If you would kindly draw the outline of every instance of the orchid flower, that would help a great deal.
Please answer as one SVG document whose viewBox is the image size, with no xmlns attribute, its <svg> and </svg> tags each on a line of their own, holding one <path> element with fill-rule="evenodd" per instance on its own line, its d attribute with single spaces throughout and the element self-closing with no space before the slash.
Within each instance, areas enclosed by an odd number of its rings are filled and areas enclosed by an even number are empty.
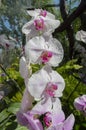
<svg viewBox="0 0 86 130">
<path fill-rule="evenodd" d="M 65 87 L 65 83 L 63 78 L 55 71 L 52 70 L 51 67 L 50 68 L 47 64 L 46 66 L 42 68 L 42 69 L 32 75 L 29 79 L 28 86 L 28 90 L 32 96 L 36 99 L 40 99 L 45 98 L 45 99 L 49 98 L 53 99 L 54 98 L 61 97 L 62 95 L 62 93 Z"/>
<path fill-rule="evenodd" d="M 73 130 L 74 122 L 75 122 L 75 118 L 73 114 L 71 114 L 65 121 L 56 123 L 55 124 L 50 126 L 47 130 Z M 60 115 L 59 114 L 59 116 L 60 116 Z"/>
<path fill-rule="evenodd" d="M 39 119 L 37 119 L 35 114 L 33 112 L 29 111 L 25 113 L 24 113 L 20 111 L 16 113 L 18 114 L 15 116 L 17 116 L 17 120 L 19 124 L 27 127 L 28 129 L 29 130 L 43 130 L 43 128 L 42 124 Z"/>
<path fill-rule="evenodd" d="M 6 36 L 7 35 L 2 34 L 4 35 L 0 35 L 0 45 L 6 49 L 14 49 L 16 45 L 15 46 L 15 41 L 13 40 L 8 39 Z"/>
<path fill-rule="evenodd" d="M 49 126 L 54 125 L 65 120 L 65 116 L 63 111 L 62 110 L 61 103 L 59 99 L 57 98 L 56 102 L 58 103 L 53 103 L 53 107 L 51 102 L 49 98 L 46 102 L 43 100 L 42 100 L 35 105 L 32 109 L 32 112 L 33 110 L 35 114 L 43 115 L 43 121 L 46 127 L 51 127 Z"/>
<path fill-rule="evenodd" d="M 76 38 L 78 41 L 82 41 L 82 42 L 86 43 L 86 31 L 82 30 L 78 31 L 76 34 Z"/>
<path fill-rule="evenodd" d="M 33 17 L 35 18 L 30 20 L 32 21 L 30 21 L 23 26 L 22 31 L 24 34 L 28 35 L 30 39 L 33 37 L 45 34 L 46 36 L 48 34 L 49 35 L 53 32 L 54 32 L 55 29 L 60 25 L 60 21 L 58 20 L 53 19 L 49 17 L 44 16 L 46 17 L 43 16 L 43 15 L 39 15 L 35 17 Z"/>
<path fill-rule="evenodd" d="M 29 58 L 30 63 L 41 63 L 46 64 L 46 63 L 50 65 L 51 66 L 56 66 L 54 67 L 58 66 L 61 61 L 62 61 L 63 57 L 63 50 L 62 46 L 60 42 L 54 38 L 52 38 L 47 41 L 45 41 L 45 39 L 41 36 L 39 37 L 35 37 L 28 41 L 26 45 L 25 46 L 25 54 L 27 58 L 28 60 Z"/>
<path fill-rule="evenodd" d="M 82 111 L 80 112 L 84 112 L 83 113 L 86 117 L 86 95 L 83 95 L 79 97 L 74 100 L 74 105 L 76 109 Z"/>
<path fill-rule="evenodd" d="M 28 14 L 34 18 L 38 17 L 36 16 L 41 16 L 46 17 L 51 19 L 55 19 L 55 15 L 54 15 L 51 13 L 45 10 L 39 9 L 34 9 L 36 10 L 31 10 L 27 11 Z"/>
<path fill-rule="evenodd" d="M 65 120 L 65 116 L 63 111 L 61 110 L 56 110 L 58 111 L 47 112 L 44 116 L 43 120 L 46 127 L 48 128 L 60 123 L 61 123 Z"/>
<path fill-rule="evenodd" d="M 37 130 L 43 130 L 43 128 L 39 119 L 41 119 L 38 117 L 43 116 L 43 121 L 46 126 L 46 127 L 50 127 L 50 126 L 60 122 L 64 121 L 65 117 L 64 113 L 61 108 L 61 105 L 59 99 L 58 100 L 58 107 L 54 105 L 53 104 L 53 108 L 51 108 L 50 99 L 48 99 L 47 102 L 41 101 L 41 103 L 39 102 L 33 107 L 31 111 L 29 111 L 29 110 L 25 112 L 20 109 L 20 110 L 17 114 L 17 119 L 19 124 L 25 126 L 29 129 L 31 130 L 35 130 L 37 127 Z"/>
</svg>

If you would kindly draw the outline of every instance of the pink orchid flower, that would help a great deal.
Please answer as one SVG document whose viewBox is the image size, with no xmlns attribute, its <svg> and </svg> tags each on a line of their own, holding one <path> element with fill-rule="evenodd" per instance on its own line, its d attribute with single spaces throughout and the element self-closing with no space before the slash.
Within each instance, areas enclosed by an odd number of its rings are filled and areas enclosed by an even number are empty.
<svg viewBox="0 0 86 130">
<path fill-rule="evenodd" d="M 75 122 L 75 118 L 73 114 L 71 114 L 67 119 L 61 122 L 59 122 L 55 124 L 50 126 L 47 130 L 73 130 L 74 122 Z M 59 114 L 59 116 L 60 116 L 60 115 Z"/>
<path fill-rule="evenodd" d="M 83 113 L 86 117 L 86 95 L 83 95 L 79 97 L 74 100 L 74 105 L 76 109 L 82 111 L 80 112 L 84 112 Z"/>
<path fill-rule="evenodd" d="M 29 130 L 43 130 L 43 128 L 42 124 L 39 119 L 37 119 L 35 114 L 31 111 L 29 111 L 25 113 L 24 113 L 20 111 L 16 113 L 18 114 L 15 116 L 17 116 L 17 120 L 19 124 L 27 127 L 28 129 Z"/>
<path fill-rule="evenodd" d="M 52 104 L 49 98 L 47 101 L 43 100 L 39 101 L 32 109 L 32 112 L 33 110 L 35 114 L 43 115 L 43 121 L 42 119 L 44 126 L 45 124 L 46 128 L 48 128 L 57 124 L 61 123 L 65 120 L 65 116 L 63 111 L 62 110 L 61 103 L 59 99 L 57 97 L 56 102 L 52 102 L 54 103 Z"/>
</svg>

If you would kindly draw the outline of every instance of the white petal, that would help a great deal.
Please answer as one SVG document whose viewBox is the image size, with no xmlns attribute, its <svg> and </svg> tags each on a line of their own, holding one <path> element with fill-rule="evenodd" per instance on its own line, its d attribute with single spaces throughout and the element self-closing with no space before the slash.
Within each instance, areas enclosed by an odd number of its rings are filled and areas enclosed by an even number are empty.
<svg viewBox="0 0 86 130">
<path fill-rule="evenodd" d="M 35 105 L 32 110 L 37 114 L 41 114 L 39 115 L 46 113 L 46 112 L 50 112 L 52 108 L 52 103 L 50 98 L 47 100 L 42 100 Z"/>
<path fill-rule="evenodd" d="M 21 104 L 21 108 L 19 109 L 23 112 L 26 112 L 32 108 L 32 104 L 34 99 L 30 94 L 27 89 L 27 87 L 24 92 Z"/>
<path fill-rule="evenodd" d="M 19 67 L 19 71 L 22 77 L 25 79 L 29 77 L 29 71 L 27 63 L 25 57 L 23 57 L 25 56 L 21 57 Z"/>
<path fill-rule="evenodd" d="M 77 32 L 76 35 L 76 39 L 85 43 L 86 43 L 86 31 L 81 30 Z"/>
<path fill-rule="evenodd" d="M 60 98 L 56 98 L 54 99 L 56 100 L 52 101 L 53 105 L 53 111 L 56 112 L 62 109 L 61 102 L 59 99 Z"/>
<path fill-rule="evenodd" d="M 22 27 L 22 32 L 25 34 L 29 34 L 31 30 L 30 27 L 31 25 L 32 27 L 33 21 L 31 21 L 27 23 Z"/>
<path fill-rule="evenodd" d="M 46 17 L 51 19 L 55 19 L 55 15 L 54 15 L 51 13 L 47 11 L 47 13 Z"/>
<path fill-rule="evenodd" d="M 65 83 L 64 80 L 60 74 L 55 71 L 51 71 L 53 72 L 49 74 L 51 78 L 51 82 L 57 84 L 58 88 L 55 92 L 55 96 L 57 97 L 61 97 L 62 95 L 62 93 L 65 87 Z"/>
<path fill-rule="evenodd" d="M 65 120 L 65 116 L 63 111 L 61 110 L 57 110 L 56 114 L 55 112 L 53 112 L 52 117 L 52 125 L 53 125 L 57 126 L 55 125 L 61 123 Z"/>
<path fill-rule="evenodd" d="M 29 80 L 28 85 L 28 89 L 31 94 L 34 98 L 40 99 L 43 92 L 46 87 L 46 85 L 50 77 L 49 76 L 45 70 L 41 69 L 41 70 L 34 74 L 33 74 Z"/>
<path fill-rule="evenodd" d="M 29 59 L 31 63 L 36 63 L 41 54 L 44 47 L 44 44 L 45 42 L 43 37 L 35 37 L 33 38 L 26 43 L 25 48 L 25 53 L 28 58 Z"/>
<path fill-rule="evenodd" d="M 51 38 L 48 42 L 48 43 L 49 48 L 47 49 L 53 53 L 53 55 L 49 62 L 48 61 L 49 65 L 54 66 L 58 66 L 61 61 L 62 61 L 63 57 L 64 54 L 62 45 L 61 44 L 57 39 L 53 38 Z"/>
<path fill-rule="evenodd" d="M 34 10 L 28 10 L 27 12 L 30 16 L 35 17 L 37 17 L 40 13 L 41 10 L 40 9 L 36 9 Z"/>
<path fill-rule="evenodd" d="M 64 126 L 63 124 L 64 130 L 73 130 L 74 122 L 75 122 L 75 118 L 73 114 L 71 114 L 64 122 Z"/>
<path fill-rule="evenodd" d="M 49 31 L 47 30 L 52 30 L 53 33 L 53 30 L 57 28 L 60 24 L 60 21 L 58 20 L 49 19 L 45 18 L 44 20 L 45 22 L 46 30 Z"/>
</svg>

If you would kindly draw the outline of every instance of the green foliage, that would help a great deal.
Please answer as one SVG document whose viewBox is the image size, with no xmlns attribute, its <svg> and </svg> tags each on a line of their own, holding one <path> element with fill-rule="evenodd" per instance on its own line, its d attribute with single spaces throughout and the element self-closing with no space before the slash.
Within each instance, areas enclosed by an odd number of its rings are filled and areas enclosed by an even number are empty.
<svg viewBox="0 0 86 130">
<path fill-rule="evenodd" d="M 8 112 L 15 114 L 16 114 L 20 107 L 20 103 L 16 102 L 17 103 L 11 103 L 8 108 Z"/>
<path fill-rule="evenodd" d="M 59 72 L 62 75 L 65 81 L 65 86 L 66 86 L 61 99 L 63 108 L 64 111 L 67 116 L 71 113 L 74 113 L 76 120 L 74 130 L 81 130 L 83 127 L 83 130 L 85 130 L 86 129 L 86 125 L 82 125 L 85 124 L 82 122 L 86 122 L 86 119 L 82 113 L 79 112 L 81 111 L 77 111 L 74 107 L 73 103 L 75 98 L 79 96 L 84 94 L 86 90 L 86 85 L 81 82 L 81 81 L 76 79 L 76 77 L 80 76 L 75 72 L 81 68 L 83 67 L 77 64 L 77 60 L 75 59 L 72 60 L 68 61 L 67 63 L 56 69 L 58 73 Z"/>
</svg>

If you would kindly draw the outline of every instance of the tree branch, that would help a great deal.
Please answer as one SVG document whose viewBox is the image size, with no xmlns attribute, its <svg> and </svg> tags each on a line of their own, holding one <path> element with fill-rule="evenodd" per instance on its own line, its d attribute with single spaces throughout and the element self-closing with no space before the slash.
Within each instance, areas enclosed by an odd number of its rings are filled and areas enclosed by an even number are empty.
<svg viewBox="0 0 86 130">
<path fill-rule="evenodd" d="M 69 42 L 69 58 L 72 59 L 73 57 L 73 49 L 75 40 L 74 37 L 74 32 L 72 26 L 73 25 L 69 25 L 66 29 L 67 34 Z M 65 18 L 66 20 L 68 16 L 65 5 L 65 0 L 60 0 L 60 9 L 61 15 L 64 21 L 65 21 Z"/>
<path fill-rule="evenodd" d="M 21 88 L 15 80 L 11 78 L 2 65 L 0 63 L 0 67 L 2 70 L 8 77 L 11 82 L 13 82 L 17 89 L 19 89 L 20 93 L 23 94 Z M 13 88 L 14 88 L 14 87 L 13 86 Z"/>
<path fill-rule="evenodd" d="M 80 14 L 84 12 L 86 9 L 86 0 L 82 0 L 80 4 L 74 12 L 68 16 L 65 20 L 55 31 L 55 33 L 59 32 L 63 32 L 69 25 L 71 25 L 72 22 L 79 16 L 80 16 Z"/>
</svg>

